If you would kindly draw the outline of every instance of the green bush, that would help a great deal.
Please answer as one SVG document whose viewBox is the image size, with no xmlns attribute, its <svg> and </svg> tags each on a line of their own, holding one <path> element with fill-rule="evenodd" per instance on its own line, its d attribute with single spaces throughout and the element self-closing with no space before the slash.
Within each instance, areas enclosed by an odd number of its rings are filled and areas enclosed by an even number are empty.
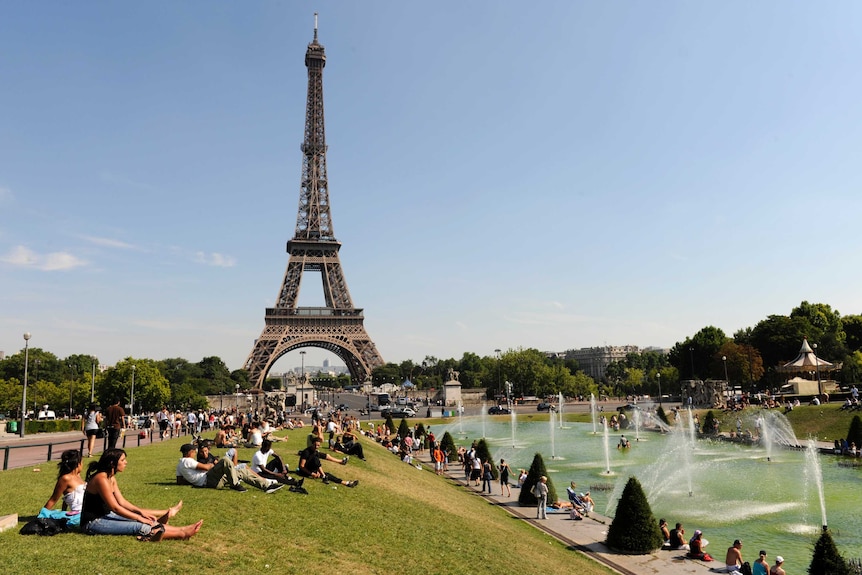
<svg viewBox="0 0 862 575">
<path fill-rule="evenodd" d="M 709 410 L 706 414 L 704 418 L 703 422 L 701 426 L 701 433 L 705 435 L 714 435 L 715 423 L 716 420 L 712 410 Z"/>
<path fill-rule="evenodd" d="M 616 514 L 609 528 L 606 543 L 611 548 L 628 554 L 648 554 L 660 548 L 663 542 L 663 538 L 646 497 L 640 484 L 635 477 L 630 477 L 616 508 Z"/>
<path fill-rule="evenodd" d="M 496 481 L 499 477 L 499 473 L 491 455 L 485 439 L 480 439 L 476 448 L 476 454 L 482 462 L 489 461 L 491 466 L 492 478 Z"/>
<path fill-rule="evenodd" d="M 402 418 L 399 425 L 398 430 L 398 436 L 402 439 L 406 437 L 411 434 L 410 428 L 405 418 Z"/>
<path fill-rule="evenodd" d="M 851 575 L 852 571 L 845 560 L 839 553 L 828 529 L 824 529 L 821 535 L 815 545 L 811 563 L 808 569 L 808 575 Z"/>
<path fill-rule="evenodd" d="M 546 468 L 541 453 L 536 453 L 529 469 L 527 478 L 520 491 L 518 501 L 521 506 L 535 506 L 538 502 L 537 498 L 532 494 L 532 489 L 539 480 L 541 476 L 548 476 Z M 549 490 L 548 497 L 548 502 L 551 503 L 557 501 L 557 495 L 552 481 L 549 476 L 547 484 Z"/>
<path fill-rule="evenodd" d="M 851 421 L 847 435 L 847 440 L 848 444 L 854 442 L 857 448 L 857 449 L 862 448 L 862 419 L 856 414 Z"/>
<path fill-rule="evenodd" d="M 443 437 L 440 441 L 441 450 L 446 454 L 450 463 L 458 461 L 458 454 L 457 447 L 450 433 L 448 431 L 444 433 Z"/>
<path fill-rule="evenodd" d="M 25 433 L 28 434 L 57 432 L 76 431 L 81 429 L 81 419 L 75 420 L 58 419 L 49 421 L 43 420 L 26 420 Z"/>
<path fill-rule="evenodd" d="M 385 420 L 385 424 L 388 429 L 389 434 L 394 434 L 397 430 L 394 423 L 390 413 L 387 412 Z"/>
</svg>

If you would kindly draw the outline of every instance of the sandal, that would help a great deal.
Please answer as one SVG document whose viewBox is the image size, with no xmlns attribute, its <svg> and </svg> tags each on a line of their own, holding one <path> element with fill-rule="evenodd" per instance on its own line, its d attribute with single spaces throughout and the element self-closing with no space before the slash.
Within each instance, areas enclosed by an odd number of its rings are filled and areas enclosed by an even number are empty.
<svg viewBox="0 0 862 575">
<path fill-rule="evenodd" d="M 137 537 L 138 540 L 143 542 L 158 541 L 160 540 L 165 531 L 165 527 L 162 523 L 158 523 L 151 527 L 150 533 L 146 535 L 142 535 Z"/>
</svg>

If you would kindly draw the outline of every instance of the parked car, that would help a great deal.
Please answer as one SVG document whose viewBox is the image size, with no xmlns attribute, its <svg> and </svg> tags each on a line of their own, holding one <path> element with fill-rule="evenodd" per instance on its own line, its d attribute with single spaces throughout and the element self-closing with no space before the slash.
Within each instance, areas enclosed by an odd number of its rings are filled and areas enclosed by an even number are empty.
<svg viewBox="0 0 862 575">
<path fill-rule="evenodd" d="M 508 408 L 500 405 L 490 407 L 487 413 L 491 415 L 504 414 L 511 414 L 511 410 Z"/>
<path fill-rule="evenodd" d="M 390 409 L 389 412 L 392 417 L 413 417 L 416 415 L 416 411 L 411 408 L 406 406 L 402 407 L 401 406 L 397 406 Z"/>
<path fill-rule="evenodd" d="M 552 404 L 548 402 L 540 402 L 537 406 L 537 411 L 549 411 L 553 409 L 553 404 Z"/>
</svg>

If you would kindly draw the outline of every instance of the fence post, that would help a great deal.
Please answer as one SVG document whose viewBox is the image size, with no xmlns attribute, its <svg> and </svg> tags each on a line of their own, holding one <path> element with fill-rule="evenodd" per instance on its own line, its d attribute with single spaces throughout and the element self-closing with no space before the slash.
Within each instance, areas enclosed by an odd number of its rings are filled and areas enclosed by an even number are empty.
<svg viewBox="0 0 862 575">
<path fill-rule="evenodd" d="M 7 445 L 4 450 L 4 460 L 3 469 L 4 471 L 8 469 L 8 464 L 10 452 L 10 446 Z"/>
</svg>

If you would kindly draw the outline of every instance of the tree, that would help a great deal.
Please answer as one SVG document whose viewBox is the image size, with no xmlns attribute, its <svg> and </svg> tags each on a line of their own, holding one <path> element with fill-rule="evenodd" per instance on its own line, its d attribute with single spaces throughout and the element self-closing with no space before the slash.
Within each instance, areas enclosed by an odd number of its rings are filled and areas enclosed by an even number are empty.
<svg viewBox="0 0 862 575">
<path fill-rule="evenodd" d="M 541 454 L 537 452 L 534 456 L 534 458 L 529 469 L 527 478 L 521 488 L 518 500 L 521 506 L 535 506 L 538 502 L 537 498 L 532 494 L 532 489 L 542 476 L 548 476 L 547 471 Z M 555 502 L 558 498 L 552 481 L 549 476 L 547 484 L 549 490 L 548 497 L 548 502 Z"/>
<path fill-rule="evenodd" d="M 714 433 L 716 419 L 714 414 L 712 410 L 709 410 L 706 414 L 704 418 L 703 422 L 701 426 L 701 433 L 705 435 L 713 435 Z"/>
<path fill-rule="evenodd" d="M 853 352 L 862 350 L 862 315 L 850 315 L 842 317 L 842 322 L 846 338 L 845 342 L 849 352 Z"/>
<path fill-rule="evenodd" d="M 723 378 L 723 372 L 716 373 L 713 358 L 728 339 L 722 330 L 713 326 L 707 326 L 698 331 L 694 336 L 674 345 L 668 355 L 668 360 L 670 364 L 676 367 L 685 379 Z"/>
<path fill-rule="evenodd" d="M 385 420 L 385 424 L 387 428 L 389 433 L 391 434 L 396 432 L 396 428 L 393 420 L 390 413 L 388 411 L 386 414 Z"/>
<path fill-rule="evenodd" d="M 159 368 L 159 362 L 147 359 L 135 359 L 128 357 L 104 373 L 102 383 L 98 390 L 99 403 L 103 406 L 112 405 L 115 399 L 120 399 L 123 406 L 131 401 L 131 385 L 134 372 L 134 380 L 135 412 L 158 410 L 170 400 L 171 393 L 168 381 L 162 374 Z"/>
<path fill-rule="evenodd" d="M 862 421 L 858 415 L 855 415 L 852 420 L 848 430 L 846 439 L 848 444 L 852 442 L 857 446 L 862 446 Z"/>
<path fill-rule="evenodd" d="M 825 526 L 819 538 L 815 544 L 811 563 L 808 569 L 808 575 L 850 575 L 853 573 L 845 560 L 839 553 L 829 531 Z"/>
<path fill-rule="evenodd" d="M 755 381 L 759 381 L 764 374 L 762 359 L 757 349 L 750 345 L 738 343 L 734 340 L 728 340 L 721 347 L 713 358 L 713 371 L 719 369 L 723 370 L 726 364 L 721 358 L 726 357 L 727 378 L 735 385 L 744 382 L 751 384 Z"/>
<path fill-rule="evenodd" d="M 663 539 L 656 520 L 641 486 L 636 477 L 630 477 L 616 508 L 616 514 L 609 528 L 606 542 L 609 547 L 629 554 L 648 554 L 662 547 Z"/>
<path fill-rule="evenodd" d="M 811 328 L 806 335 L 811 343 L 818 343 L 818 355 L 833 359 L 842 357 L 847 354 L 846 337 L 841 316 L 837 310 L 833 310 L 830 305 L 819 303 L 812 304 L 804 300 L 797 307 L 792 310 L 790 315 L 791 319 L 803 318 Z"/>
<path fill-rule="evenodd" d="M 484 438 L 479 440 L 476 449 L 476 456 L 483 462 L 487 461 L 490 462 L 491 470 L 493 479 L 495 480 L 499 478 L 499 476 L 497 468 L 490 453 L 486 440 Z"/>
</svg>

